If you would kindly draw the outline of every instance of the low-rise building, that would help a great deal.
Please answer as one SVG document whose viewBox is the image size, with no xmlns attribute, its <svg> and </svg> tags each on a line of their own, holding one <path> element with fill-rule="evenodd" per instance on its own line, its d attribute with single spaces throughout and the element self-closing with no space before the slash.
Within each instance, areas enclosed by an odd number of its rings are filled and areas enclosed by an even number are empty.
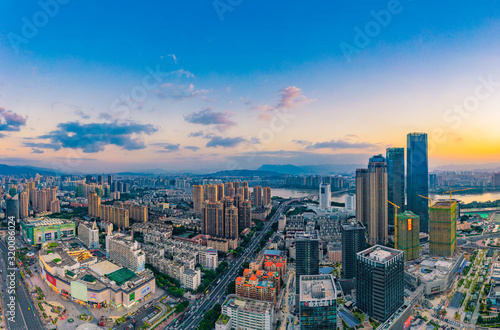
<svg viewBox="0 0 500 330">
<path fill-rule="evenodd" d="M 24 241 L 29 245 L 39 245 L 48 242 L 57 240 L 62 238 L 73 237 L 75 236 L 75 222 L 68 220 L 42 217 L 40 218 L 29 218 L 21 219 L 20 223 L 21 227 L 20 234 Z"/>
<path fill-rule="evenodd" d="M 197 290 L 198 287 L 201 283 L 201 273 L 200 269 L 193 270 L 191 269 L 187 269 L 183 271 L 182 277 L 181 284 L 185 287 L 192 290 Z"/>
</svg>

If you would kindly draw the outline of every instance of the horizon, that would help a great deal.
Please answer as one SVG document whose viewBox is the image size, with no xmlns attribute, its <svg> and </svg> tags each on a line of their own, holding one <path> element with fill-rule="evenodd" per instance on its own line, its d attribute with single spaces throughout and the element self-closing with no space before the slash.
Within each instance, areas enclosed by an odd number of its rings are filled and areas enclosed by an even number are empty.
<svg viewBox="0 0 500 330">
<path fill-rule="evenodd" d="M 497 128 L 500 117 L 500 70 L 497 65 L 499 16 L 494 3 L 476 6 L 447 1 L 435 5 L 434 12 L 421 3 L 403 1 L 362 4 L 311 4 L 307 7 L 292 2 L 285 8 L 282 3 L 244 2 L 228 7 L 214 7 L 213 3 L 197 4 L 152 2 L 144 6 L 125 0 L 118 9 L 112 3 L 86 4 L 59 0 L 53 7 L 5 1 L 0 7 L 0 58 L 0 135 L 2 142 L 0 154 L 5 164 L 34 166 L 69 172 L 137 172 L 154 169 L 197 173 L 239 169 L 257 169 L 264 165 L 365 165 L 373 154 L 384 154 L 387 147 L 406 147 L 406 133 L 427 132 L 429 136 L 429 167 L 434 168 L 500 165 L 500 133 Z"/>
</svg>

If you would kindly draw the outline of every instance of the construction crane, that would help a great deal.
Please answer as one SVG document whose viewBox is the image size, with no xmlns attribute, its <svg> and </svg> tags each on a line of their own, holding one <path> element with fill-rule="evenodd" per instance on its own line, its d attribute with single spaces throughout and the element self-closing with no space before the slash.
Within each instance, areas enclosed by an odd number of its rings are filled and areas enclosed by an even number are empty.
<svg viewBox="0 0 500 330">
<path fill-rule="evenodd" d="M 398 218 L 397 220 L 398 209 L 401 207 L 388 200 L 387 201 L 387 202 L 394 206 L 395 210 L 394 220 L 395 230 L 395 247 L 397 250 L 398 246 Z"/>
<path fill-rule="evenodd" d="M 447 192 L 445 192 L 446 194 L 449 193 L 450 195 L 450 203 L 452 203 L 452 193 L 457 192 L 465 191 L 474 189 L 472 188 L 468 188 L 464 189 L 454 190 L 450 188 L 451 189 Z"/>
<path fill-rule="evenodd" d="M 418 195 L 419 197 L 429 200 L 429 207 L 433 206 L 432 205 L 433 198 L 432 200 L 432 198 L 421 195 Z"/>
</svg>

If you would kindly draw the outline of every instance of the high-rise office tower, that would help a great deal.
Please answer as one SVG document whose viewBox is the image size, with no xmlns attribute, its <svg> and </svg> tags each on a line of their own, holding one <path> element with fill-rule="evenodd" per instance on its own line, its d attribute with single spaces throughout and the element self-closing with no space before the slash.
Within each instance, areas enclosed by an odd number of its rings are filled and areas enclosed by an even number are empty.
<svg viewBox="0 0 500 330">
<path fill-rule="evenodd" d="M 429 188 L 432 189 L 436 189 L 437 187 L 437 174 L 435 173 L 431 173 L 433 174 L 429 174 Z"/>
<path fill-rule="evenodd" d="M 217 185 L 209 184 L 205 186 L 204 185 L 204 190 L 206 193 L 205 200 L 208 200 L 209 202 L 214 203 L 218 201 L 218 189 Z"/>
<path fill-rule="evenodd" d="M 368 225 L 369 209 L 369 202 L 368 204 L 369 196 L 369 177 L 367 169 L 357 169 L 356 172 L 356 216 L 357 220 L 362 222 L 366 226 Z"/>
<path fill-rule="evenodd" d="M 420 241 L 419 237 L 420 231 L 420 220 L 419 216 L 410 211 L 405 211 L 397 215 L 397 220 L 398 222 L 396 228 L 395 245 L 395 249 L 404 251 L 404 255 L 405 261 L 416 260 L 420 255 Z"/>
<path fill-rule="evenodd" d="M 20 218 L 25 218 L 29 216 L 29 201 L 28 192 L 26 191 L 24 191 L 19 194 L 20 210 Z"/>
<path fill-rule="evenodd" d="M 258 207 L 261 206 L 262 206 L 262 187 L 260 186 L 256 186 L 253 188 L 253 192 L 254 206 Z"/>
<path fill-rule="evenodd" d="M 108 175 L 107 181 L 109 186 L 112 187 L 113 182 L 113 178 L 112 175 Z"/>
<path fill-rule="evenodd" d="M 365 228 L 361 222 L 357 221 L 349 221 L 341 224 L 342 255 L 342 263 L 343 277 L 346 279 L 351 279 L 356 277 L 356 253 L 363 251 L 366 247 Z"/>
<path fill-rule="evenodd" d="M 6 205 L 6 214 L 8 220 L 11 217 L 17 221 L 20 217 L 19 202 L 19 198 L 17 194 L 12 197 L 11 198 L 8 194 L 7 196 Z"/>
<path fill-rule="evenodd" d="M 270 187 L 264 187 L 263 190 L 263 201 L 262 199 L 263 205 L 271 205 L 272 198 L 271 189 Z"/>
<path fill-rule="evenodd" d="M 311 232 L 305 233 L 301 232 L 296 234 L 296 277 L 295 275 L 296 283 L 296 292 L 298 295 L 300 288 L 300 277 L 303 275 L 319 275 L 319 241 L 318 236 L 316 232 Z"/>
<path fill-rule="evenodd" d="M 97 184 L 99 185 L 103 185 L 104 181 L 103 175 L 98 175 L 97 180 Z"/>
<path fill-rule="evenodd" d="M 93 179 L 92 175 L 86 175 L 85 183 L 88 184 L 90 184 L 91 183 Z"/>
<path fill-rule="evenodd" d="M 356 172 L 357 213 L 357 219 L 365 224 L 368 234 L 368 241 L 371 245 L 380 244 L 386 244 L 388 239 L 388 229 L 387 176 L 387 164 L 383 155 L 378 155 L 369 159 L 368 170 L 358 169 Z"/>
<path fill-rule="evenodd" d="M 201 214 L 202 205 L 204 200 L 203 199 L 204 194 L 203 189 L 204 187 L 201 185 L 193 185 L 192 188 L 193 197 L 192 195 L 193 205 L 194 213 Z"/>
<path fill-rule="evenodd" d="M 404 304 L 404 252 L 378 245 L 372 247 L 360 252 L 356 256 L 356 303 L 357 307 L 370 316 L 380 322 L 384 322 Z"/>
<path fill-rule="evenodd" d="M 456 248 L 457 228 L 457 201 L 438 201 L 431 206 L 429 214 L 430 218 L 429 223 L 429 254 L 433 256 L 453 257 L 452 256 Z"/>
<path fill-rule="evenodd" d="M 428 197 L 429 188 L 428 187 L 428 153 L 427 134 L 423 133 L 410 133 L 407 137 L 407 183 L 406 187 L 407 191 L 407 209 L 411 211 L 420 217 L 421 232 L 429 233 L 429 227 L 428 223 L 429 219 L 429 211 L 428 200 L 419 196 Z"/>
<path fill-rule="evenodd" d="M 492 178 L 492 186 L 495 187 L 500 187 L 500 173 L 493 173 Z"/>
<path fill-rule="evenodd" d="M 337 289 L 332 275 L 303 275 L 300 279 L 300 292 L 299 307 L 300 329 L 307 330 L 333 330 L 337 329 Z"/>
<path fill-rule="evenodd" d="M 325 209 L 331 208 L 331 188 L 330 184 L 321 183 L 319 187 L 319 204 L 320 208 Z"/>
<path fill-rule="evenodd" d="M 223 237 L 225 233 L 224 230 L 224 207 L 223 203 L 219 202 L 212 203 L 208 201 L 204 201 L 202 208 L 202 233 L 207 235 L 214 236 Z"/>
<path fill-rule="evenodd" d="M 404 153 L 404 148 L 389 148 L 386 150 L 388 185 L 388 200 L 394 203 L 400 207 L 398 211 L 403 213 L 405 205 L 405 176 Z M 395 208 L 392 204 L 388 204 L 388 223 L 390 228 L 394 227 L 394 220 Z"/>
<path fill-rule="evenodd" d="M 230 205 L 230 206 L 225 208 L 225 213 L 224 217 L 225 225 L 225 229 L 224 227 L 225 232 L 224 237 L 234 239 L 238 237 L 239 232 L 238 231 L 238 210 L 234 205 Z"/>
</svg>

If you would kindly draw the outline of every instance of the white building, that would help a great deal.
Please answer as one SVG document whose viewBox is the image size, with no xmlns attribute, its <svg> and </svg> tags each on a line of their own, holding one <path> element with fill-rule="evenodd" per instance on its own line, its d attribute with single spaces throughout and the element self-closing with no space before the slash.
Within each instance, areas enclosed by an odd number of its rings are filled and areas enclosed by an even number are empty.
<svg viewBox="0 0 500 330">
<path fill-rule="evenodd" d="M 189 269 L 185 269 L 182 275 L 181 284 L 185 287 L 192 290 L 197 290 L 198 287 L 201 283 L 201 272 L 199 268 L 195 270 Z"/>
<path fill-rule="evenodd" d="M 228 295 L 228 296 L 223 304 L 221 316 L 216 323 L 215 330 L 230 330 L 234 329 L 257 330 L 273 330 L 274 314 L 273 304 L 269 302 L 240 297 L 235 295 Z"/>
<path fill-rule="evenodd" d="M 199 257 L 200 261 L 200 264 L 205 268 L 216 269 L 218 265 L 218 254 L 217 250 L 213 249 L 209 249 L 205 251 L 200 251 Z"/>
<path fill-rule="evenodd" d="M 319 188 L 319 196 L 320 202 L 319 207 L 323 209 L 327 209 L 331 207 L 331 189 L 330 184 L 326 184 L 322 183 Z"/>
<path fill-rule="evenodd" d="M 348 211 L 352 211 L 356 210 L 356 198 L 355 194 L 349 194 L 345 195 L 345 210 Z"/>
<path fill-rule="evenodd" d="M 78 230 L 78 237 L 81 242 L 89 249 L 98 249 L 99 247 L 99 231 L 96 223 L 95 220 L 91 227 L 88 225 L 83 223 L 79 225 Z"/>
<path fill-rule="evenodd" d="M 130 236 L 124 236 L 119 234 L 113 235 L 106 235 L 106 255 L 109 260 L 114 262 L 135 272 L 142 272 L 145 268 L 145 254 L 140 247 L 139 243 Z"/>
</svg>

